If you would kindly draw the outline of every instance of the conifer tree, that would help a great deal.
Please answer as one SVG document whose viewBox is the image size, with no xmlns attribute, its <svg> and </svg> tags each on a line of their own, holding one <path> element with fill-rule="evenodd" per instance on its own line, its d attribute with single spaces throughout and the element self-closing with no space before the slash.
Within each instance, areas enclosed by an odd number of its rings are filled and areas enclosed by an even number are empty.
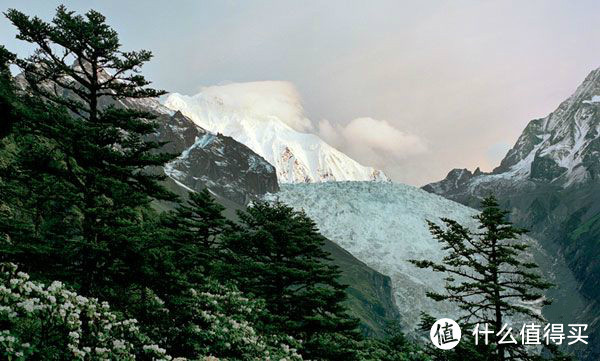
<svg viewBox="0 0 600 361">
<path fill-rule="evenodd" d="M 169 246 L 175 253 L 173 257 L 177 260 L 177 271 L 185 273 L 190 282 L 200 282 L 204 276 L 211 274 L 210 265 L 218 257 L 220 237 L 232 224 L 223 214 L 225 208 L 216 201 L 206 188 L 198 192 L 189 193 L 189 198 L 186 203 L 178 205 L 176 209 L 165 216 L 162 223 L 165 231 L 165 238 L 162 243 Z"/>
<path fill-rule="evenodd" d="M 11 62 L 15 60 L 15 55 L 9 52 L 5 47 L 0 45 L 0 139 L 2 139 L 12 132 L 12 127 L 16 120 L 13 111 L 13 104 L 15 96 L 9 66 Z"/>
<path fill-rule="evenodd" d="M 500 336 L 496 336 L 510 316 L 519 315 L 527 316 L 533 320 L 543 320 L 539 314 L 525 304 L 538 301 L 541 306 L 551 303 L 544 298 L 543 291 L 551 286 L 535 271 L 537 264 L 525 261 L 524 253 L 528 247 L 520 238 L 527 230 L 515 227 L 507 218 L 508 212 L 499 208 L 497 201 L 492 195 L 482 201 L 482 211 L 474 217 L 479 223 L 479 232 L 472 232 L 466 227 L 451 219 L 442 218 L 445 228 L 433 222 L 428 222 L 431 233 L 443 246 L 448 253 L 440 264 L 427 260 L 411 260 L 412 263 L 421 268 L 427 268 L 447 275 L 445 293 L 429 292 L 428 296 L 437 301 L 446 301 L 456 304 L 465 314 L 457 321 L 469 330 L 478 323 L 482 326 L 487 323 L 493 332 L 490 338 L 496 349 L 494 358 L 499 361 L 510 359 L 531 359 L 520 344 L 499 344 Z"/>
<path fill-rule="evenodd" d="M 256 202 L 244 212 L 239 212 L 239 225 L 227 234 L 223 243 L 230 257 L 225 266 L 225 277 L 238 280 L 241 289 L 264 299 L 271 316 L 267 323 L 280 331 L 304 341 L 302 353 L 306 358 L 320 360 L 351 360 L 356 358 L 357 321 L 348 315 L 343 304 L 345 297 L 345 286 L 338 282 L 339 270 L 336 266 L 330 263 L 329 255 L 322 249 L 325 239 L 317 230 L 315 223 L 302 212 L 295 211 L 291 208 L 280 203 L 272 204 L 261 202 Z"/>
<path fill-rule="evenodd" d="M 139 72 L 142 65 L 153 57 L 149 51 L 122 52 L 117 33 L 106 24 L 104 16 L 92 10 L 81 16 L 60 6 L 50 24 L 36 17 L 31 18 L 13 8 L 5 14 L 18 30 L 17 38 L 32 44 L 37 48 L 31 57 L 17 60 L 30 91 L 50 103 L 66 107 L 73 117 L 67 117 L 53 127 L 45 127 L 47 137 L 55 141 L 61 153 L 60 168 L 52 170 L 74 188 L 71 193 L 79 196 L 78 206 L 79 218 L 76 223 L 76 231 L 66 244 L 64 258 L 69 261 L 67 267 L 72 283 L 79 286 L 83 294 L 111 300 L 116 305 L 127 300 L 123 292 L 135 292 L 140 294 L 141 303 L 147 298 L 147 288 L 139 283 L 139 274 L 144 266 L 139 255 L 145 252 L 144 222 L 147 218 L 150 202 L 154 199 L 173 200 L 174 196 L 165 190 L 159 183 L 163 176 L 151 173 L 149 169 L 163 164 L 172 156 L 156 151 L 162 144 L 145 140 L 145 136 L 154 132 L 157 126 L 152 115 L 146 112 L 118 106 L 121 100 L 155 97 L 164 93 L 148 87 L 149 83 Z"/>
</svg>

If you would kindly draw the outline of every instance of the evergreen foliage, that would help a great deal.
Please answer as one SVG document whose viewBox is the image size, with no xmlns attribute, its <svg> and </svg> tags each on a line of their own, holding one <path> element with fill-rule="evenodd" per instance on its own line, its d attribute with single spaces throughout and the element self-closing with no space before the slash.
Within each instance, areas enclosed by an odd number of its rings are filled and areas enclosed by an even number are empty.
<svg viewBox="0 0 600 361">
<path fill-rule="evenodd" d="M 250 208 L 238 214 L 239 224 L 224 237 L 224 246 L 229 256 L 223 266 L 223 277 L 238 280 L 242 290 L 264 299 L 270 314 L 269 324 L 282 332 L 304 341 L 303 351 L 306 358 L 328 360 L 349 360 L 356 359 L 355 344 L 359 339 L 357 332 L 357 320 L 348 315 L 342 303 L 345 299 L 344 286 L 337 281 L 339 274 L 337 267 L 331 264 L 328 254 L 322 250 L 325 238 L 318 233 L 315 223 L 303 213 L 280 203 L 271 204 L 263 202 L 255 202 Z"/>
<path fill-rule="evenodd" d="M 27 169 L 58 180 L 57 184 L 64 186 L 63 191 L 51 190 L 54 194 L 68 195 L 68 199 L 61 199 L 59 205 L 72 210 L 73 215 L 65 228 L 69 231 L 67 237 L 58 240 L 52 233 L 42 233 L 42 242 L 51 243 L 60 242 L 60 248 L 42 244 L 36 250 L 47 248 L 55 250 L 57 254 L 49 254 L 45 262 L 30 264 L 29 267 L 45 266 L 59 260 L 61 276 L 76 285 L 84 294 L 99 297 L 124 306 L 137 299 L 142 303 L 146 298 L 146 285 L 139 283 L 145 279 L 139 255 L 145 250 L 145 233 L 150 212 L 150 202 L 154 199 L 175 199 L 158 183 L 164 177 L 150 172 L 149 168 L 161 165 L 172 156 L 155 151 L 162 145 L 144 140 L 144 136 L 155 132 L 156 126 L 150 113 L 117 106 L 112 102 L 123 99 L 155 97 L 164 93 L 147 87 L 149 83 L 139 72 L 141 66 L 152 57 L 149 51 L 125 52 L 121 50 L 117 33 L 106 24 L 104 16 L 92 10 L 80 17 L 60 5 L 52 22 L 48 23 L 36 17 L 31 18 L 13 8 L 5 14 L 18 30 L 17 38 L 37 46 L 34 54 L 26 59 L 17 59 L 16 64 L 21 67 L 28 92 L 42 99 L 47 108 L 64 107 L 71 113 L 53 114 L 52 121 L 44 124 L 40 118 L 32 126 L 39 137 L 45 138 L 54 152 L 49 152 L 46 159 L 34 159 Z M 35 204 L 36 218 L 32 220 L 35 229 L 39 218 L 46 223 L 55 216 L 52 209 L 42 209 Z M 35 255 L 30 249 L 21 248 L 14 258 L 21 262 Z M 28 189 L 43 190 L 46 184 Z M 41 196 L 53 197 L 49 192 L 41 192 Z M 134 305 L 140 310 L 146 309 L 145 305 Z M 31 269 L 39 274 L 46 269 Z"/>
<path fill-rule="evenodd" d="M 450 219 L 442 218 L 445 228 L 433 222 L 429 222 L 431 233 L 443 246 L 448 253 L 440 264 L 427 260 L 411 260 L 412 263 L 421 268 L 428 268 L 447 275 L 445 293 L 429 292 L 428 296 L 437 301 L 447 301 L 455 304 L 465 313 L 457 322 L 466 329 L 472 329 L 475 324 L 489 324 L 494 333 L 491 338 L 494 359 L 501 361 L 508 359 L 531 359 L 520 344 L 499 344 L 497 334 L 510 316 L 523 315 L 542 322 L 543 318 L 526 304 L 537 301 L 542 306 L 551 303 L 544 296 L 543 291 L 551 286 L 535 271 L 537 264 L 523 260 L 528 246 L 518 239 L 527 231 L 514 226 L 507 218 L 508 212 L 499 208 L 498 202 L 491 196 L 482 201 L 482 211 L 475 216 L 480 231 L 473 233 L 466 227 Z M 485 359 L 490 359 L 490 355 L 485 355 Z"/>
<path fill-rule="evenodd" d="M 219 255 L 221 247 L 221 235 L 232 227 L 232 223 L 223 215 L 224 207 L 214 200 L 207 188 L 198 192 L 190 193 L 186 204 L 181 204 L 173 211 L 163 216 L 162 225 L 165 229 L 163 242 L 176 253 L 172 256 L 177 259 L 177 269 L 186 274 L 188 279 L 198 282 L 206 275 L 214 274 L 212 268 Z"/>
</svg>

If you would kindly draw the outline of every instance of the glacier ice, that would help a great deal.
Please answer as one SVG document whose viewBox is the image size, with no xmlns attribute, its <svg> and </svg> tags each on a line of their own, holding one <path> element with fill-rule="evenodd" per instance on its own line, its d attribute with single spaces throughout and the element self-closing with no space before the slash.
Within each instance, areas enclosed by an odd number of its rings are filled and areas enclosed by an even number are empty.
<svg viewBox="0 0 600 361">
<path fill-rule="evenodd" d="M 450 218 L 472 229 L 476 228 L 476 210 L 412 186 L 389 182 L 328 182 L 311 184 L 283 184 L 279 192 L 265 196 L 268 201 L 280 201 L 306 213 L 316 224 L 323 235 L 347 250 L 367 265 L 391 278 L 396 302 L 400 312 L 403 325 L 408 330 L 415 330 L 420 320 L 421 311 L 438 318 L 447 317 L 456 319 L 460 314 L 454 305 L 432 301 L 426 295 L 427 291 L 442 291 L 445 283 L 443 275 L 426 269 L 420 269 L 409 263 L 410 259 L 441 261 L 445 253 L 439 242 L 431 236 L 426 221 L 440 222 L 440 218 Z M 537 245 L 534 240 L 528 239 L 529 244 Z"/>
<path fill-rule="evenodd" d="M 420 312 L 424 311 L 436 316 L 453 316 L 457 314 L 451 305 L 438 303 L 427 298 L 425 294 L 428 290 L 441 291 L 444 285 L 443 277 L 429 270 L 419 269 L 408 262 L 409 259 L 428 259 L 439 262 L 443 256 L 443 252 L 438 242 L 430 235 L 426 220 L 436 221 L 443 216 L 467 225 L 474 225 L 475 210 L 457 203 L 408 185 L 386 182 L 328 182 L 312 184 L 283 184 L 279 192 L 266 197 L 270 200 L 278 200 L 304 212 L 316 222 L 322 234 L 340 245 L 369 266 L 382 273 L 391 277 L 394 289 L 394 295 L 402 317 L 403 324 L 410 329 L 414 329 L 420 320 Z"/>
</svg>

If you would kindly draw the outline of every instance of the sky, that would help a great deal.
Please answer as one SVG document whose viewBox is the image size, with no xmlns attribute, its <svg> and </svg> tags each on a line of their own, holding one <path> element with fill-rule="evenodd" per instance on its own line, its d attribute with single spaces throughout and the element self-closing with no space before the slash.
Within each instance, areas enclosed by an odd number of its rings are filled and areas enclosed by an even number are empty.
<svg viewBox="0 0 600 361">
<path fill-rule="evenodd" d="M 157 88 L 192 95 L 207 87 L 234 83 L 276 81 L 258 85 L 278 84 L 266 94 L 282 89 L 303 109 L 301 129 L 316 134 L 363 164 L 381 168 L 395 181 L 418 185 L 440 180 L 453 168 L 493 170 L 530 120 L 546 116 L 574 91 L 590 71 L 600 67 L 600 28 L 597 21 L 600 5 L 599 1 L 326 1 L 138 1 L 63 1 L 69 9 L 80 12 L 94 9 L 103 13 L 118 32 L 125 50 L 149 49 L 156 55 L 143 71 Z M 30 1 L 1 0 L 1 11 L 12 8 L 49 20 L 59 2 L 48 0 Z M 0 20 L 0 43 L 23 57 L 31 48 L 14 38 L 15 31 L 6 19 Z"/>
</svg>

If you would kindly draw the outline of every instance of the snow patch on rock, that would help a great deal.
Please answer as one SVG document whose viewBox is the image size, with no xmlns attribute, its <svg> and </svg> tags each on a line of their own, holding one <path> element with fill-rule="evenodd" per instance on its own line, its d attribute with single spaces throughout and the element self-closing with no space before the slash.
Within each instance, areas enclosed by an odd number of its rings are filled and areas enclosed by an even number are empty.
<svg viewBox="0 0 600 361">
<path fill-rule="evenodd" d="M 590 104 L 596 103 L 600 103 L 600 95 L 596 95 L 591 98 L 591 100 L 584 100 L 583 103 Z"/>
</svg>

